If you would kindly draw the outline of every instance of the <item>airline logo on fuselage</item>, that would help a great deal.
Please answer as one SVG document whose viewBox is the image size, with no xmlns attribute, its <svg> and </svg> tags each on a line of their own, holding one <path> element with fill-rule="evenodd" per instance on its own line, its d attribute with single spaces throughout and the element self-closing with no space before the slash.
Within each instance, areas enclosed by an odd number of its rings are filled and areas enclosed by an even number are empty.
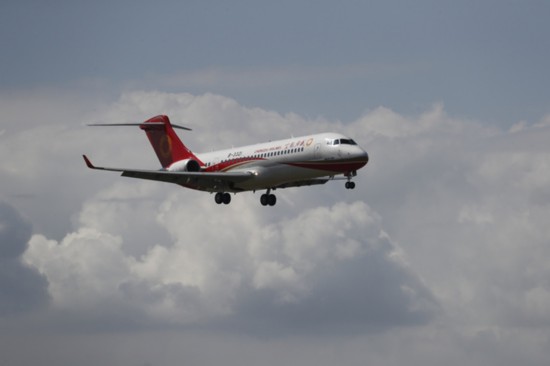
<svg viewBox="0 0 550 366">
<path fill-rule="evenodd" d="M 294 149 L 292 148 L 306 147 L 310 146 L 313 142 L 313 138 L 309 138 L 308 140 L 304 139 L 290 142 L 283 145 L 269 147 L 255 150 L 254 153 L 262 153 L 276 151 Z"/>
</svg>

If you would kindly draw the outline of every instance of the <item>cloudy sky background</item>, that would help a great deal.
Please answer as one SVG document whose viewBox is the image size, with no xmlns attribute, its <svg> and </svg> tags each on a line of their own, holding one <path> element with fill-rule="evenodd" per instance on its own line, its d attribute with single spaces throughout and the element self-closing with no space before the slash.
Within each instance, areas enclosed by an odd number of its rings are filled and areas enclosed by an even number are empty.
<svg viewBox="0 0 550 366">
<path fill-rule="evenodd" d="M 7 1 L 0 3 L 0 157 L 0 365 L 108 364 L 119 365 L 227 364 L 411 365 L 546 365 L 550 355 L 550 101 L 547 61 L 550 57 L 550 7 L 545 1 L 409 2 L 251 2 L 72 2 Z M 358 174 L 356 190 L 345 190 L 341 181 L 318 187 L 279 190 L 277 207 L 261 207 L 258 194 L 236 194 L 230 206 L 217 206 L 210 195 L 165 184 L 128 179 L 86 169 L 80 154 L 87 153 L 97 164 L 155 169 L 159 164 L 140 129 L 91 129 L 84 124 L 98 122 L 138 122 L 160 113 L 194 130 L 179 135 L 197 152 L 322 131 L 338 131 L 353 137 L 368 151 L 372 161 Z"/>
</svg>

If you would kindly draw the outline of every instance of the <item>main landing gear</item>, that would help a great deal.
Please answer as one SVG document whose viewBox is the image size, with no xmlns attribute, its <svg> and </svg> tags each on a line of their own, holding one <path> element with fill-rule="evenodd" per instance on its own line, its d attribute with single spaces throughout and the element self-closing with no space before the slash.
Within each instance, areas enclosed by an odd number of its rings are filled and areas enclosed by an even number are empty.
<svg viewBox="0 0 550 366">
<path fill-rule="evenodd" d="M 268 189 L 266 193 L 261 195 L 260 199 L 260 203 L 264 206 L 270 205 L 268 206 L 274 206 L 276 203 L 276 197 L 274 194 L 270 194 L 271 189 Z"/>
<path fill-rule="evenodd" d="M 268 189 L 266 194 L 262 194 L 260 198 L 260 201 L 263 206 L 274 206 L 276 203 L 276 197 L 274 194 L 270 194 L 270 189 Z M 231 196 L 229 193 L 223 192 L 217 192 L 214 197 L 217 204 L 229 204 L 231 201 Z"/>
<path fill-rule="evenodd" d="M 222 204 L 222 203 L 227 205 L 228 204 L 231 202 L 231 196 L 229 193 L 221 192 L 217 192 L 215 195 L 215 202 L 218 204 Z"/>
</svg>

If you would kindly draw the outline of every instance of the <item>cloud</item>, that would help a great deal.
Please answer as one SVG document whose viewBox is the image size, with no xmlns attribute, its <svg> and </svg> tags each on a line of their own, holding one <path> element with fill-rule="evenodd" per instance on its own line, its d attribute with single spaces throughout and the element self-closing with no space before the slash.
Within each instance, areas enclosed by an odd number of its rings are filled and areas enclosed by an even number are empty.
<svg viewBox="0 0 550 366">
<path fill-rule="evenodd" d="M 302 332 L 352 333 L 398 326 L 424 324 L 432 318 L 438 309 L 438 304 L 422 281 L 413 273 L 404 261 L 400 250 L 380 227 L 380 218 L 365 204 L 358 202 L 349 205 L 341 203 L 330 207 L 315 208 L 287 221 L 278 224 L 279 229 L 271 232 L 270 239 L 256 245 L 272 247 L 282 246 L 281 251 L 266 257 L 262 256 L 256 270 L 254 286 L 239 302 L 241 317 L 244 322 L 254 322 L 253 326 L 273 331 Z"/>
<path fill-rule="evenodd" d="M 29 223 L 23 219 L 15 209 L 7 203 L 0 201 L 0 317 L 42 308 L 48 304 L 47 280 L 32 267 L 25 265 L 21 260 L 21 256 L 27 248 L 27 242 L 31 235 L 31 228 Z"/>
<path fill-rule="evenodd" d="M 124 252 L 123 238 L 86 226 L 86 220 L 78 231 L 69 234 L 59 243 L 38 235 L 33 236 L 25 258 L 48 277 L 54 305 L 59 309 L 75 309 L 104 323 L 105 307 L 136 311 L 142 316 L 137 323 L 150 324 L 158 323 L 174 325 L 237 329 L 254 332 L 285 334 L 290 330 L 308 333 L 320 329 L 344 332 L 365 332 L 374 329 L 407 324 L 422 324 L 429 320 L 437 309 L 437 303 L 427 288 L 402 259 L 399 250 L 381 229 L 379 217 L 363 203 L 339 204 L 329 208 L 319 207 L 268 225 L 253 214 L 228 217 L 216 207 L 207 213 L 188 210 L 190 203 L 172 195 L 152 212 L 171 235 L 172 242 L 152 245 L 146 253 L 137 258 Z M 132 201 L 108 205 L 97 201 L 87 203 L 87 207 L 97 204 L 106 217 L 114 217 L 120 206 L 135 207 Z M 126 215 L 125 219 L 134 220 L 138 215 Z M 138 220 L 134 230 L 141 233 Z M 197 199 L 191 206 L 201 207 Z M 133 321 L 126 326 L 137 326 Z"/>
<path fill-rule="evenodd" d="M 369 164 L 369 203 L 385 220 L 385 228 L 404 248 L 412 265 L 430 285 L 437 298 L 444 304 L 447 314 L 475 324 L 530 326 L 537 324 L 548 324 L 550 314 L 540 311 L 549 291 L 547 266 L 544 259 L 550 254 L 547 247 L 548 229 L 544 223 L 548 218 L 548 189 L 550 181 L 549 158 L 550 150 L 545 142 L 550 136 L 550 129 L 542 123 L 524 126 L 521 130 L 505 131 L 448 116 L 440 105 L 435 105 L 433 109 L 416 118 L 398 115 L 385 109 L 374 111 L 350 126 L 356 134 L 370 140 L 369 151 L 372 158 Z M 390 125 L 384 124 L 385 117 Z"/>
<path fill-rule="evenodd" d="M 222 95 L 149 92 L 127 92 L 120 98 L 86 115 L 83 122 L 135 122 L 159 113 L 168 113 L 174 121 L 195 129 L 181 135 L 193 150 L 202 151 L 324 130 L 342 131 L 366 148 L 371 159 L 367 167 L 358 173 L 356 190 L 349 191 L 336 181 L 320 187 L 278 190 L 278 205 L 268 209 L 259 205 L 258 194 L 237 194 L 229 206 L 217 206 L 209 195 L 170 185 L 122 178 L 117 175 L 86 170 L 79 155 L 88 152 L 97 164 L 154 168 L 158 165 L 141 131 L 95 129 L 54 123 L 15 130 L 2 126 L 0 151 L 11 158 L 1 163 L 2 194 L 17 202 L 17 208 L 33 221 L 34 234 L 29 243 L 12 248 L 14 257 L 21 253 L 26 266 L 46 277 L 51 301 L 44 327 L 63 333 L 65 328 L 99 332 L 106 338 L 123 329 L 134 348 L 152 344 L 164 360 L 180 359 L 183 351 L 177 346 L 164 359 L 157 340 L 173 336 L 188 342 L 190 337 L 217 344 L 215 362 L 252 347 L 247 359 L 265 358 L 275 346 L 278 359 L 308 361 L 315 358 L 295 350 L 297 346 L 329 357 L 328 348 L 358 360 L 420 364 L 465 358 L 472 364 L 519 362 L 543 365 L 548 356 L 549 297 L 548 251 L 550 190 L 548 115 L 536 123 L 521 123 L 508 130 L 449 115 L 440 103 L 417 115 L 405 115 L 384 107 L 375 108 L 349 124 L 246 107 Z M 212 361 L 200 347 L 189 347 L 184 352 Z"/>
</svg>

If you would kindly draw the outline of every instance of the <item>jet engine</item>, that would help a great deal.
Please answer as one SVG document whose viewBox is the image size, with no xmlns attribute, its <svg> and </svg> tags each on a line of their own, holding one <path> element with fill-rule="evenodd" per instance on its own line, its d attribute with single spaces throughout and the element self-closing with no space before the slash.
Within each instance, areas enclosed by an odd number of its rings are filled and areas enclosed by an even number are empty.
<svg viewBox="0 0 550 366">
<path fill-rule="evenodd" d="M 184 159 L 186 160 L 182 160 L 175 162 L 168 167 L 168 171 L 179 172 L 199 172 L 200 170 L 200 164 L 196 161 L 192 159 Z"/>
</svg>

